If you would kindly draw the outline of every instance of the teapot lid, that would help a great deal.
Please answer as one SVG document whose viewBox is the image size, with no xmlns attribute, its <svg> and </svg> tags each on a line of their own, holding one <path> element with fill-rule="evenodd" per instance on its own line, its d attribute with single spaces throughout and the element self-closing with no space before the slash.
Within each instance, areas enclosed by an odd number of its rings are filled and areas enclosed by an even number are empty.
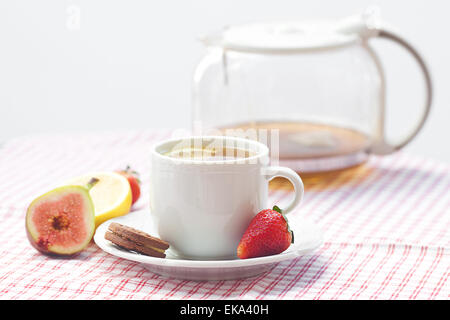
<svg viewBox="0 0 450 320">
<path fill-rule="evenodd" d="M 231 26 L 225 28 L 221 33 L 201 38 L 206 45 L 215 46 L 219 46 L 225 49 L 245 52 L 266 53 L 293 53 L 301 51 L 328 49 L 344 46 L 355 43 L 368 36 L 371 36 L 375 30 L 372 16 L 365 13 L 340 20 L 283 21 L 275 22 L 255 23 Z"/>
</svg>

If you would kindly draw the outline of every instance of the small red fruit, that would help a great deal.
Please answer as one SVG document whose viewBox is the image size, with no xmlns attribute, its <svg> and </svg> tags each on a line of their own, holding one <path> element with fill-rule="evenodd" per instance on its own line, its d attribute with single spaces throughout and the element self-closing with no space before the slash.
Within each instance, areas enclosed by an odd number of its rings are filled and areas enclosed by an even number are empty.
<svg viewBox="0 0 450 320">
<path fill-rule="evenodd" d="M 244 259 L 272 255 L 280 253 L 286 250 L 294 240 L 294 236 L 293 231 L 290 230 L 287 219 L 278 207 L 274 206 L 273 210 L 267 209 L 260 212 L 252 219 L 239 244 L 237 250 L 237 255 L 240 259 Z"/>
<path fill-rule="evenodd" d="M 141 193 L 140 190 L 140 181 L 138 177 L 140 175 L 135 171 L 131 170 L 130 166 L 127 166 L 125 170 L 122 170 L 116 171 L 125 177 L 128 181 L 130 185 L 132 196 L 132 206 L 139 198 Z"/>
</svg>

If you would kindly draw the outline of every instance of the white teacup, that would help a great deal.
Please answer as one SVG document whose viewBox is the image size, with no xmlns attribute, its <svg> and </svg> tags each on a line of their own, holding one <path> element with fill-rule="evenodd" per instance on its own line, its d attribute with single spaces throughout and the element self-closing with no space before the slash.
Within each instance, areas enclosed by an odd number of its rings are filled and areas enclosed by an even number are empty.
<svg viewBox="0 0 450 320">
<path fill-rule="evenodd" d="M 237 247 L 242 236 L 252 219 L 259 211 L 268 208 L 268 181 L 278 176 L 287 178 L 295 188 L 294 198 L 283 212 L 287 213 L 297 206 L 303 197 L 304 187 L 299 175 L 289 168 L 268 166 L 268 148 L 264 144 L 251 140 L 223 136 L 195 137 L 167 140 L 155 145 L 151 152 L 150 203 L 152 217 L 160 237 L 170 243 L 171 249 L 179 256 L 191 259 L 235 259 Z M 218 157 L 194 158 L 173 157 L 174 150 L 185 150 L 191 146 L 225 151 L 232 150 L 244 151 L 241 157 L 230 156 L 222 159 Z"/>
</svg>

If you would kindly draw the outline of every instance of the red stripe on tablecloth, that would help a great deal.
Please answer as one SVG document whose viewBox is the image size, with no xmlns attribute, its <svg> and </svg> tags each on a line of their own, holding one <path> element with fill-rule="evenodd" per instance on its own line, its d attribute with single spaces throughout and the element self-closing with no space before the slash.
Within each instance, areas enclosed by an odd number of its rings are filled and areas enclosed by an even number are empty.
<svg viewBox="0 0 450 320">
<path fill-rule="evenodd" d="M 62 286 L 59 287 L 55 293 L 55 294 L 51 296 L 50 300 L 56 299 L 66 292 L 71 281 L 66 281 L 64 282 L 63 282 Z"/>
<path fill-rule="evenodd" d="M 154 278 L 155 276 L 156 278 L 156 274 L 148 272 L 145 268 L 141 267 L 141 269 L 137 272 L 133 278 L 138 279 L 140 279 L 136 284 L 135 288 L 126 297 L 126 299 L 132 299 L 135 294 L 140 292 L 145 286 L 145 285 L 149 280 Z M 150 273 L 151 277 L 143 277 L 145 273 Z"/>
<path fill-rule="evenodd" d="M 322 287 L 313 299 L 316 300 L 316 299 L 320 299 L 327 289 L 329 289 L 331 286 L 335 281 L 342 273 L 349 264 L 360 252 L 362 247 L 362 244 L 356 244 L 355 249 L 352 253 L 348 255 L 347 259 L 339 266 L 332 276 Z"/>
<path fill-rule="evenodd" d="M 126 298 L 128 299 L 132 299 L 135 295 L 145 288 L 146 284 L 151 280 L 152 280 L 159 276 L 156 274 L 151 274 L 153 275 L 149 278 L 144 278 L 139 281 L 132 293 L 128 294 Z M 139 272 L 136 276 L 136 278 L 138 278 L 142 276 L 143 274 L 147 272 L 148 271 L 144 268 L 142 268 L 141 272 Z"/>
<path fill-rule="evenodd" d="M 238 299 L 244 299 L 246 298 L 246 294 L 256 285 L 269 274 L 272 272 L 270 271 L 266 273 L 263 273 L 248 284 L 242 291 L 238 297 Z M 236 284 L 231 287 L 222 297 L 224 297 L 224 298 L 228 297 L 239 287 L 241 283 L 245 281 L 246 280 L 242 279 L 236 282 Z"/>
<path fill-rule="evenodd" d="M 160 299 L 165 300 L 166 300 L 173 296 L 177 291 L 189 282 L 188 280 L 184 280 L 180 282 L 169 292 L 167 293 L 166 294 L 163 298 Z"/>
<path fill-rule="evenodd" d="M 154 286 L 154 289 L 145 296 L 144 295 L 144 299 L 149 300 L 164 286 L 164 284 L 168 282 L 169 280 L 168 278 L 164 278 L 164 277 L 159 276 L 157 277 L 162 279 L 158 282 L 158 284 Z"/>
<path fill-rule="evenodd" d="M 344 249 L 347 247 L 347 243 L 342 243 L 339 247 L 339 249 L 336 249 L 331 257 L 324 263 L 310 280 L 309 280 L 304 288 L 296 294 L 295 299 L 300 298 L 305 295 L 312 286 L 312 285 L 328 268 L 335 260 L 341 251 L 340 249 Z"/>
<path fill-rule="evenodd" d="M 410 280 L 414 273 L 423 261 L 427 253 L 427 248 L 422 246 L 421 248 L 419 257 L 418 257 L 413 265 L 403 278 L 401 282 L 398 286 L 395 292 L 391 295 L 390 299 L 397 299 L 402 290 L 403 290 Z"/>
<path fill-rule="evenodd" d="M 297 274 L 294 279 L 292 279 L 284 289 L 278 296 L 277 298 L 280 299 L 284 297 L 292 288 L 306 273 L 319 257 L 323 256 L 323 253 L 327 251 L 331 246 L 330 242 L 326 243 L 320 248 L 318 252 L 311 256 L 309 260 L 307 261 L 306 262 Z M 299 261 L 301 261 L 303 257 L 300 257 Z"/>
<path fill-rule="evenodd" d="M 400 198 L 396 206 L 392 207 L 389 211 L 387 209 L 382 218 L 380 218 L 378 223 L 372 226 L 371 222 L 372 222 L 376 215 L 374 214 L 368 216 L 366 220 L 361 224 L 364 226 L 371 226 L 367 232 L 367 238 L 371 238 L 375 236 L 383 225 L 393 225 L 392 220 L 396 218 L 396 214 L 400 209 L 404 209 L 405 201 L 410 197 L 412 193 L 413 195 L 424 182 L 420 179 L 414 179 L 417 175 L 418 172 L 412 169 L 410 174 L 405 176 L 405 178 L 397 187 L 393 192 L 394 195 L 390 197 L 386 200 L 390 203 L 395 203 L 394 200 Z M 380 211 L 385 206 L 386 202 L 381 200 L 375 210 L 375 212 Z M 420 162 L 415 164 L 412 168 L 423 167 L 422 162 Z M 393 230 L 389 230 L 386 234 L 391 234 Z M 403 192 L 400 192 L 400 189 L 403 189 Z M 406 214 L 408 210 L 404 210 Z M 398 228 L 398 223 L 395 227 Z M 404 217 L 404 213 L 403 215 L 400 217 Z M 401 220 L 400 218 L 396 220 Z"/>
<path fill-rule="evenodd" d="M 26 277 L 30 274 L 34 273 L 41 267 L 45 265 L 46 259 L 50 259 L 47 257 L 41 257 L 41 262 L 35 264 L 31 270 L 24 272 L 16 278 L 14 280 L 16 281 L 11 281 L 8 286 L 3 288 L 0 292 L 0 294 L 8 293 L 10 289 L 20 282 Z M 30 248 L 25 248 L 19 252 L 10 259 L 11 262 L 20 261 L 20 258 L 25 255 L 25 253 L 29 252 Z M 19 269 L 13 269 L 2 277 L 0 279 L 0 284 L 5 280 L 9 280 L 14 274 L 23 271 Z M 35 261 L 37 253 L 33 253 L 33 255 L 30 255 L 24 262 L 23 266 L 31 266 Z M 14 221 L 13 219 L 10 220 Z"/>
<path fill-rule="evenodd" d="M 378 209 L 384 205 L 386 200 L 382 201 L 384 199 L 388 197 L 392 197 L 392 192 L 395 198 L 399 193 L 398 191 L 403 187 L 403 183 L 406 183 L 412 180 L 415 175 L 415 170 L 414 173 L 406 174 L 402 170 L 398 170 L 385 175 L 383 181 L 393 179 L 403 173 L 403 177 L 397 180 L 395 189 L 389 194 L 385 194 L 384 197 L 380 197 L 379 191 L 385 187 L 384 183 L 379 182 L 378 187 L 374 189 L 372 196 L 365 201 L 360 203 L 360 206 L 356 206 L 355 203 L 349 203 L 349 207 L 351 206 L 352 210 L 356 212 L 356 208 L 366 208 L 369 204 L 374 203 L 378 203 Z M 345 228 L 352 224 L 352 221 L 355 226 L 355 221 L 359 220 L 353 216 L 355 215 L 348 215 L 347 219 L 340 224 L 340 228 L 336 230 L 332 235 L 328 235 L 331 239 L 335 238 L 341 234 Z M 364 227 L 369 225 L 369 224 L 373 219 L 375 215 L 371 214 L 372 215 L 366 215 L 363 219 L 358 225 L 358 229 L 353 231 L 358 233 L 356 234 L 361 234 Z M 343 210 L 347 210 L 350 208 L 346 208 Z"/>
<path fill-rule="evenodd" d="M 103 299 L 107 300 L 111 299 L 116 296 L 117 296 L 117 293 L 121 291 L 126 285 L 128 283 L 129 279 L 121 279 L 118 285 L 114 287 L 113 291 L 106 297 Z"/>
<path fill-rule="evenodd" d="M 246 280 L 244 279 L 239 279 L 234 282 L 227 291 L 222 294 L 221 298 L 225 299 L 229 297 L 235 290 L 237 288 Z M 251 281 L 249 287 L 248 285 L 246 289 L 244 289 L 239 297 L 240 298 L 244 296 L 254 285 L 266 276 L 264 273 L 259 276 Z"/>
<path fill-rule="evenodd" d="M 60 297 L 61 295 L 67 291 L 68 287 L 71 283 L 70 279 L 69 281 L 64 281 L 63 283 L 56 292 L 52 295 L 50 299 L 56 299 Z M 75 269 L 80 267 L 93 255 L 91 254 L 95 253 L 99 254 L 103 252 L 98 248 L 97 248 L 93 251 L 88 255 L 87 255 L 83 258 L 77 258 L 77 263 L 72 267 Z M 91 248 L 88 247 L 88 250 L 91 251 Z"/>
<path fill-rule="evenodd" d="M 360 192 L 355 192 L 345 196 L 346 197 L 341 197 L 340 201 L 330 207 L 331 211 L 322 218 L 326 220 L 325 225 L 326 237 L 329 239 L 339 239 L 341 234 L 345 234 L 344 229 L 346 229 L 353 223 L 358 220 L 353 214 L 347 214 L 347 212 L 356 212 L 358 208 L 364 208 L 369 204 L 374 202 L 375 198 L 379 195 L 379 191 L 384 186 L 384 181 L 388 181 L 401 173 L 401 169 L 397 171 L 392 171 L 378 179 L 374 184 L 368 183 L 365 187 L 360 186 Z M 364 201 L 360 200 L 357 198 L 360 194 L 365 192 L 367 189 L 366 193 L 372 195 Z M 403 164 L 404 158 L 402 160 L 396 159 L 393 163 L 389 164 L 394 167 L 399 164 Z M 337 223 L 338 227 L 333 233 L 328 229 Z M 343 221 L 339 221 L 340 217 L 343 213 L 344 216 L 348 215 Z M 345 203 L 345 207 L 341 205 Z"/>
<path fill-rule="evenodd" d="M 102 263 L 106 260 L 106 256 L 103 256 L 94 264 L 89 268 L 84 271 L 84 273 L 80 274 L 80 278 L 83 279 L 89 275 L 90 274 L 95 274 L 95 271 L 99 269 Z M 89 280 L 82 282 L 78 289 L 73 293 L 74 294 L 67 299 L 75 299 L 78 295 L 83 293 L 85 288 L 90 282 Z M 118 265 L 122 260 L 123 259 L 121 259 L 116 259 Z"/>
<path fill-rule="evenodd" d="M 8 289 L 9 289 L 17 283 L 19 283 L 23 280 L 29 275 L 33 275 L 39 268 L 43 267 L 49 258 L 45 257 L 42 261 L 34 266 L 31 270 L 27 272 L 22 274 L 22 276 L 17 278 L 17 280 L 13 283 L 12 281 L 10 284 Z M 23 294 L 27 292 L 29 289 L 33 288 L 34 283 L 39 280 L 40 280 L 39 277 L 35 277 L 32 281 L 31 283 L 27 283 L 23 288 L 17 295 Z"/>
<path fill-rule="evenodd" d="M 377 266 L 371 273 L 369 276 L 355 293 L 353 293 L 352 298 L 353 299 L 357 299 L 361 294 L 363 292 L 367 289 L 368 289 L 368 283 L 374 279 L 386 264 L 389 260 L 391 256 L 393 256 L 395 249 L 395 245 L 391 244 L 388 247 L 386 254 Z"/>
<path fill-rule="evenodd" d="M 2 221 L 1 225 L 3 229 L 1 233 L 1 239 L 4 240 L 0 243 L 7 244 L 11 244 L 12 239 L 14 239 L 17 234 L 21 233 L 25 237 L 26 235 L 25 222 L 23 219 L 23 224 L 18 225 L 17 220 L 17 211 L 23 211 L 21 208 L 17 209 L 13 207 L 7 207 L 2 210 L 0 207 L 0 217 Z M 11 253 L 6 250 L 6 246 L 2 246 L 2 257 L 4 252 L 5 257 L 6 256 Z M 12 263 L 18 258 L 24 256 L 16 254 L 12 260 L 11 258 L 8 262 Z M 25 219 L 25 213 L 20 214 L 20 218 Z M 0 277 L 0 284 L 4 278 L 5 277 Z"/>
<path fill-rule="evenodd" d="M 353 284 L 360 273 L 366 266 L 370 260 L 374 257 L 376 252 L 378 251 L 379 245 L 380 244 L 372 244 L 372 249 L 369 253 L 362 261 L 355 270 L 353 274 L 347 280 L 343 286 L 339 289 L 331 299 L 337 299 L 349 288 L 351 284 Z"/>
<path fill-rule="evenodd" d="M 438 294 L 442 288 L 445 282 L 446 284 L 448 277 L 450 273 L 450 266 L 448 266 L 446 270 L 443 274 L 439 280 L 437 284 L 433 290 L 429 298 L 430 299 L 434 299 Z M 447 294 L 447 299 L 449 298 L 449 294 Z M 443 247 L 442 250 L 444 250 Z"/>
<path fill-rule="evenodd" d="M 129 278 L 121 280 L 120 284 L 114 288 L 114 289 L 106 299 L 110 299 L 116 297 L 119 293 L 128 283 L 130 279 L 131 278 Z M 135 262 L 129 262 L 127 266 L 128 267 L 123 268 L 121 273 L 118 276 L 123 275 L 129 272 L 132 268 L 136 266 L 138 264 Z"/>
<path fill-rule="evenodd" d="M 198 282 L 195 286 L 182 297 L 181 300 L 185 300 L 189 299 L 196 293 L 208 282 L 205 281 L 201 281 L 203 282 Z"/>
<path fill-rule="evenodd" d="M 106 280 L 99 283 L 96 288 L 93 292 L 93 294 L 99 294 L 101 293 L 103 288 L 113 281 L 116 278 L 111 277 Z M 104 272 L 107 274 L 116 268 L 116 266 L 122 262 L 122 260 L 120 259 L 114 259 L 110 265 L 109 266 Z"/>
<path fill-rule="evenodd" d="M 428 269 L 419 282 L 418 286 L 417 286 L 413 292 L 409 297 L 409 299 L 416 299 L 418 295 L 423 288 L 425 284 L 428 280 L 430 276 L 434 271 L 439 263 L 444 251 L 443 248 L 438 248 L 436 252 L 436 254 L 431 266 Z"/>
<path fill-rule="evenodd" d="M 345 179 L 340 179 L 337 177 L 334 178 L 331 183 L 327 185 L 327 189 L 334 190 L 334 187 L 341 185 L 348 191 L 344 193 L 329 205 L 331 211 L 330 213 L 328 209 L 326 213 L 326 218 L 330 218 L 332 216 L 336 213 L 340 213 L 339 208 L 344 205 L 348 201 L 350 206 L 352 203 L 349 201 L 357 197 L 365 191 L 369 190 L 373 186 L 371 182 L 375 181 L 379 178 L 379 174 L 375 173 L 367 177 L 367 180 L 364 180 L 365 186 L 360 186 L 356 191 L 351 188 L 351 182 L 354 178 L 349 174 Z M 314 195 L 308 200 L 310 204 L 305 210 L 305 216 L 314 215 L 316 210 L 318 206 L 323 205 L 322 200 L 329 196 L 329 193 L 324 190 L 322 191 L 315 191 L 315 197 Z M 379 163 L 383 163 L 381 157 L 376 158 L 372 158 L 372 167 Z M 395 163 L 401 158 L 395 158 L 393 163 Z M 350 184 L 349 187 L 345 184 Z"/>
<path fill-rule="evenodd" d="M 211 296 L 215 294 L 215 292 L 225 284 L 225 281 L 223 280 L 219 281 L 218 281 L 213 288 L 208 291 L 210 292 L 205 292 L 203 296 L 199 298 L 202 300 L 204 300 Z"/>
<path fill-rule="evenodd" d="M 273 289 L 278 283 L 284 279 L 284 278 L 297 263 L 299 259 L 292 259 L 288 265 L 288 266 L 284 268 L 272 282 L 265 287 L 262 291 L 256 298 L 257 299 L 261 299 L 269 293 L 269 291 Z"/>
<path fill-rule="evenodd" d="M 404 239 L 400 236 L 411 234 L 412 228 L 422 228 L 421 224 L 420 224 L 424 217 L 424 215 L 420 214 L 416 214 L 416 219 L 411 223 L 409 228 L 403 232 L 400 227 L 405 220 L 409 212 L 408 208 L 403 207 L 404 214 L 397 219 L 397 223 L 391 225 L 390 229 L 388 229 L 387 234 L 396 233 L 397 235 L 397 239 Z M 425 185 L 423 181 L 418 180 L 416 187 L 417 188 L 422 184 L 426 190 L 419 196 L 417 196 L 416 201 L 412 202 L 411 201 L 412 205 L 410 206 L 411 210 L 418 210 L 418 206 L 425 201 L 427 196 L 433 191 L 442 179 L 444 177 L 436 174 L 435 178 L 429 181 L 429 185 Z M 403 206 L 405 206 L 404 201 L 414 195 L 414 188 L 410 194 L 405 192 L 405 196 L 403 199 Z M 427 214 L 429 210 L 423 210 L 424 213 Z M 428 200 L 431 201 L 431 199 Z"/>
<path fill-rule="evenodd" d="M 415 237 L 414 241 L 417 242 L 421 240 L 431 230 L 431 226 L 436 224 L 445 214 L 450 215 L 450 209 L 449 211 L 450 203 L 450 197 L 447 202 L 443 206 L 441 210 L 437 212 L 433 218 L 434 219 L 430 219 L 429 223 L 423 227 L 420 233 Z M 448 232 L 450 223 L 450 219 L 447 219 L 447 224 L 443 227 L 442 227 L 440 232 L 436 234 L 434 238 L 431 239 L 430 243 L 433 244 L 442 238 L 444 234 Z M 450 182 L 444 188 L 440 194 L 435 198 L 437 203 L 439 200 L 439 198 L 444 198 L 445 194 L 450 193 Z M 433 206 L 433 201 L 431 201 L 429 206 L 423 212 L 430 212 Z"/>
<path fill-rule="evenodd" d="M 378 289 L 372 295 L 369 299 L 375 299 L 381 294 L 388 284 L 390 280 L 391 280 L 398 270 L 403 264 L 408 257 L 412 246 L 408 245 L 404 245 L 404 250 L 400 259 L 393 267 L 384 280 Z"/>
<path fill-rule="evenodd" d="M 50 285 L 56 282 L 56 279 L 50 279 L 41 289 L 36 295 L 40 297 L 40 296 L 44 296 L 45 292 L 52 287 Z M 53 274 L 63 266 L 65 262 L 64 261 L 60 261 L 55 265 L 53 266 L 49 272 Z M 18 296 L 17 298 L 19 298 Z M 13 299 L 15 299 L 14 297 Z"/>
</svg>

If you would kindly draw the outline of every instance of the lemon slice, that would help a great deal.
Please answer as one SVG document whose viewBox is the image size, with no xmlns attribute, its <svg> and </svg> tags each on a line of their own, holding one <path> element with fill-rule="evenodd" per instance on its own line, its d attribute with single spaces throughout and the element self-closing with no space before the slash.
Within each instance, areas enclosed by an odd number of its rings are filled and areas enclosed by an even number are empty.
<svg viewBox="0 0 450 320">
<path fill-rule="evenodd" d="M 128 180 L 120 174 L 113 172 L 95 172 L 69 180 L 66 184 L 86 186 L 92 178 L 96 177 L 99 181 L 90 189 L 89 193 L 93 201 L 95 212 L 95 226 L 97 227 L 102 223 L 109 219 L 127 214 L 130 210 L 132 201 L 132 195 L 130 186 Z"/>
</svg>

